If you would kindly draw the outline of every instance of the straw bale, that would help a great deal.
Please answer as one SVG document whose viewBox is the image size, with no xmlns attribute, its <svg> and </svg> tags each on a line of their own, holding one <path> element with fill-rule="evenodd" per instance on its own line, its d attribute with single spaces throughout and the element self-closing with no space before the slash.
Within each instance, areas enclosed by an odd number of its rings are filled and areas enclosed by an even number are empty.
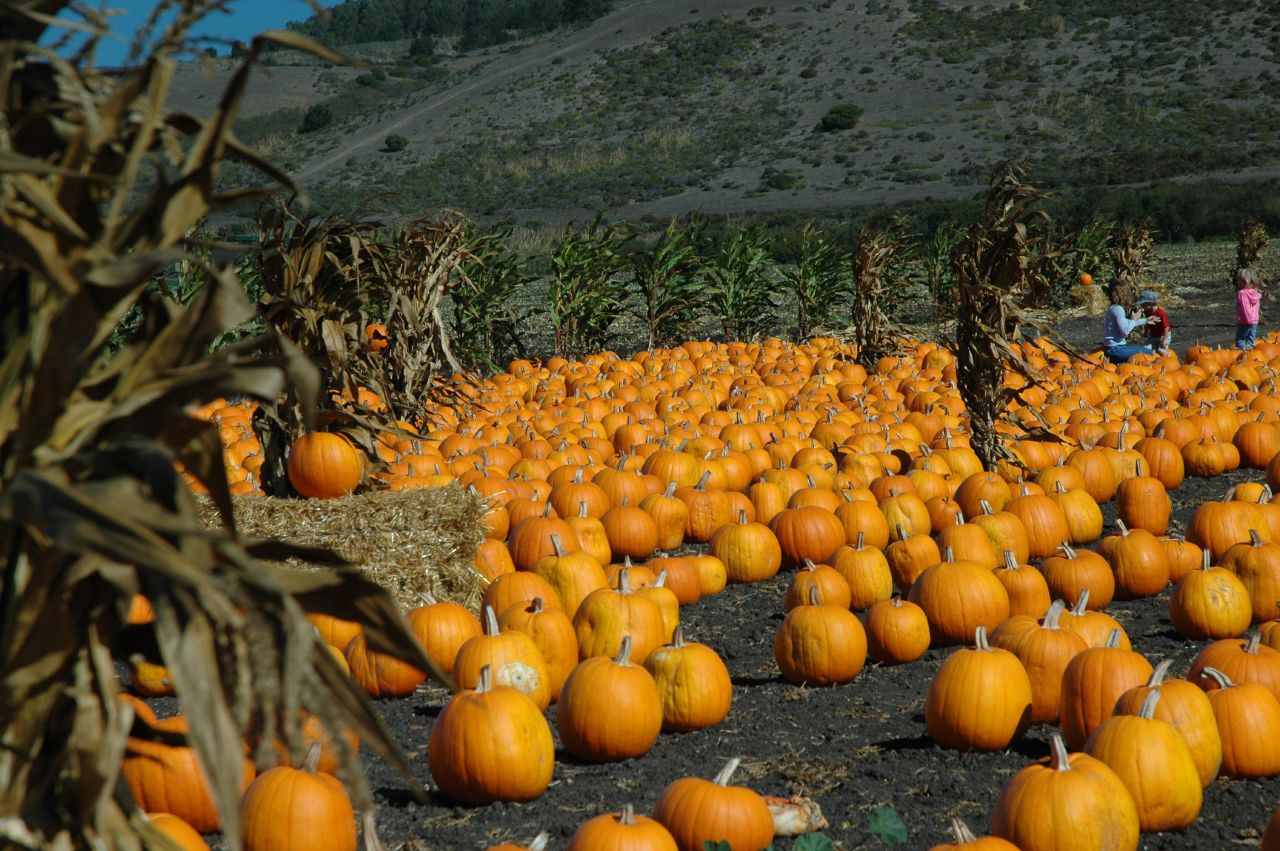
<svg viewBox="0 0 1280 851">
<path fill-rule="evenodd" d="M 239 535 L 249 539 L 274 538 L 301 545 L 328 548 L 361 567 L 367 577 L 387 589 L 405 609 L 416 605 L 420 594 L 427 593 L 477 609 L 485 581 L 473 566 L 474 554 L 483 536 L 481 521 L 484 511 L 482 499 L 455 485 L 444 487 L 358 494 L 334 499 L 281 499 L 255 496 L 233 497 L 233 507 Z M 201 499 L 201 517 L 206 526 L 222 525 L 211 500 Z"/>
</svg>

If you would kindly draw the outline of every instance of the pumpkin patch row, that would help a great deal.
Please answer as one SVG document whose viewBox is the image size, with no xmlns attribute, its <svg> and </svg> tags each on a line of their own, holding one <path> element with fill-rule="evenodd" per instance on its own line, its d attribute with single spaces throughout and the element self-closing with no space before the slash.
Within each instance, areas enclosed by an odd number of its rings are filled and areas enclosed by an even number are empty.
<svg viewBox="0 0 1280 851">
<path fill-rule="evenodd" d="M 641 756 L 663 730 L 693 729 L 723 720 L 732 693 L 723 661 L 708 647 L 684 641 L 678 610 L 737 582 L 755 582 L 794 568 L 774 646 L 778 670 L 790 682 L 814 684 L 849 682 L 870 658 L 885 664 L 910 663 L 932 646 L 967 645 L 948 659 L 925 700 L 927 732 L 942 745 L 965 749 L 1004 748 L 1031 723 L 1061 723 L 1065 742 L 1050 763 L 1059 774 L 1072 774 L 1084 748 L 1107 767 L 1105 726 L 1123 717 L 1161 724 L 1168 695 L 1116 709 L 1129 689 L 1167 687 L 1104 611 L 1112 600 L 1156 595 L 1173 583 L 1169 620 L 1191 640 L 1223 639 L 1256 658 L 1272 647 L 1235 638 L 1259 622 L 1271 638 L 1280 601 L 1280 510 L 1268 487 L 1280 484 L 1280 404 L 1271 393 L 1280 347 L 1268 340 L 1249 353 L 1192 348 L 1185 360 L 1145 358 L 1119 368 L 1081 364 L 1048 346 L 1026 345 L 1022 354 L 1042 371 L 1043 387 L 1009 377 L 1024 393 L 1010 413 L 1021 423 L 1053 432 L 1057 440 L 1029 440 L 1007 428 L 1008 462 L 984 471 L 968 439 L 951 353 L 930 344 L 904 344 L 905 354 L 864 369 L 842 343 L 818 339 L 804 346 L 695 343 L 626 360 L 607 352 L 579 362 L 515 363 L 507 373 L 468 386 L 471 406 L 434 407 L 378 442 L 378 457 L 354 462 L 368 486 L 397 487 L 459 483 L 487 499 L 489 507 L 475 569 L 488 581 L 480 620 L 454 604 L 430 602 L 408 614 L 424 646 L 462 686 L 431 733 L 432 775 L 444 793 L 460 801 L 523 800 L 509 790 L 450 787 L 450 774 L 473 778 L 487 772 L 452 764 L 460 754 L 510 753 L 516 744 L 454 744 L 446 716 L 462 697 L 521 694 L 534 776 L 519 796 L 541 795 L 551 775 L 550 733 L 541 711 L 555 699 L 560 737 L 570 755 L 587 761 Z M 1189 475 L 1207 477 L 1241 466 L 1265 470 L 1266 484 L 1244 485 L 1196 510 L 1184 537 L 1168 537 L 1172 491 Z M 370 651 L 353 632 L 328 637 L 372 696 L 405 694 L 420 684 L 423 674 Z M 1200 697 L 1263 684 L 1257 665 L 1225 671 L 1211 660 L 1187 677 Z M 1066 675 L 1071 664 L 1093 653 L 1129 653 L 1142 663 L 1119 675 L 1115 660 L 1079 664 L 1107 686 Z M 644 707 L 619 730 L 599 728 L 599 712 L 574 710 L 585 698 L 598 705 Z M 1001 798 L 993 828 L 1022 847 L 1051 847 L 1014 833 L 1016 805 Z M 708 674 L 677 683 L 663 657 L 689 653 Z M 1174 826 L 1145 816 L 1150 801 L 1134 800 L 1134 832 Z M 676 716 L 696 683 L 703 711 Z M 1113 500 L 1119 523 L 1104 536 L 1102 505 Z M 991 687 L 950 695 L 978 671 Z M 1109 768 L 1111 797 L 1133 777 Z M 498 650 L 498 640 L 526 636 L 519 651 Z M 1208 762 L 1186 743 L 1201 783 Z M 1247 769 L 1223 757 L 1222 772 L 1249 775 Z"/>
</svg>

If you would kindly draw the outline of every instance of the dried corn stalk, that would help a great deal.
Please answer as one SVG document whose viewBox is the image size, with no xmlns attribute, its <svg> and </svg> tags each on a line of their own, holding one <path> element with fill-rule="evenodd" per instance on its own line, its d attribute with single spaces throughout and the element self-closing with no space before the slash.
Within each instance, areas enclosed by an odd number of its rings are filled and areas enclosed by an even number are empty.
<svg viewBox="0 0 1280 851">
<path fill-rule="evenodd" d="M 853 297 L 850 336 L 858 348 L 858 361 L 871 370 L 878 359 L 892 351 L 900 331 L 884 311 L 884 305 L 889 299 L 891 287 L 905 286 L 903 281 L 894 277 L 894 270 L 900 267 L 906 243 L 899 235 L 868 229 L 861 231 L 851 259 L 852 289 Z"/>
<path fill-rule="evenodd" d="M 205 283 L 186 308 L 147 295 L 153 275 L 188 257 L 187 234 L 215 209 L 291 185 L 286 175 L 240 143 L 232 129 L 251 69 L 269 41 L 339 62 L 342 58 L 293 33 L 267 33 L 254 40 L 208 119 L 166 109 L 175 61 L 192 25 L 223 3 L 212 0 L 169 0 L 158 5 L 131 66 L 108 77 L 91 67 L 101 23 L 86 12 L 87 46 L 70 61 L 36 44 L 65 2 L 32 0 L 0 5 L 0 25 L 10 40 L 0 44 L 0 287 L 0 736 L 0 846 L 24 848 L 138 848 L 156 841 L 118 780 L 132 710 L 118 701 L 115 662 L 134 652 L 153 652 L 170 670 L 224 825 L 224 847 L 238 849 L 242 741 L 249 740 L 265 758 L 277 736 L 298 747 L 300 710 L 307 707 L 332 729 L 349 726 L 397 767 L 414 789 L 418 788 L 397 743 L 357 687 L 321 646 L 305 614 L 317 610 L 363 622 L 372 644 L 444 677 L 420 649 L 391 598 L 329 553 L 237 538 L 216 426 L 188 415 L 189 407 L 219 396 L 274 399 L 290 384 L 307 403 L 319 389 L 315 371 L 288 340 L 272 335 L 211 350 L 211 343 L 253 315 L 232 267 L 205 265 Z M 225 519 L 224 530 L 204 531 L 191 493 L 174 469 L 177 461 L 204 483 Z M 220 163 L 229 155 L 252 165 L 272 184 L 252 190 L 217 190 Z M 122 624 L 136 591 L 149 595 L 158 620 L 139 645 Z M 373 801 L 354 754 L 345 752 L 345 777 L 361 810 L 370 812 Z M 336 566 L 307 574 L 262 562 L 292 556 Z M 136 307 L 141 319 L 116 349 L 110 343 L 123 316 Z"/>
<path fill-rule="evenodd" d="M 438 376 L 461 370 L 451 349 L 441 309 L 442 300 L 465 276 L 462 265 L 472 257 L 466 223 L 459 218 L 419 219 L 398 230 L 384 230 L 372 221 L 335 214 L 319 219 L 294 217 L 285 207 L 274 205 L 260 210 L 262 302 L 263 319 L 284 337 L 295 341 L 321 373 L 321 404 L 334 424 L 373 455 L 376 433 L 396 422 L 417 420 L 429 395 L 441 393 Z M 300 400 L 291 391 L 277 404 L 264 405 L 258 427 L 268 460 L 262 469 L 263 485 L 268 493 L 289 493 L 284 463 L 288 445 L 303 431 Z M 388 347 L 376 350 L 368 346 L 365 329 L 377 315 L 386 327 Z"/>
<path fill-rule="evenodd" d="M 981 219 L 971 226 L 966 237 L 953 249 L 951 257 L 958 301 L 956 351 L 957 385 L 969 415 L 972 448 L 987 468 L 1012 457 L 1000 440 L 996 424 L 1008 420 L 1007 408 L 1020 392 L 1005 380 L 1007 369 L 1035 383 L 1039 381 L 1034 368 L 1024 359 L 1018 344 L 1022 325 L 1028 322 L 1022 311 L 1029 294 L 1043 286 L 1044 262 L 1034 262 L 1049 255 L 1043 235 L 1033 229 L 1046 227 L 1051 219 L 1038 205 L 1046 196 L 1022 179 L 1022 168 L 1005 163 L 993 174 Z"/>
<path fill-rule="evenodd" d="M 1119 228 L 1111 252 L 1113 271 L 1112 296 L 1118 303 L 1132 306 L 1136 302 L 1141 286 L 1141 279 L 1151 267 L 1155 259 L 1153 226 L 1149 219 L 1145 218 L 1135 222 L 1126 223 Z"/>
<path fill-rule="evenodd" d="M 1232 273 L 1232 281 L 1236 277 L 1235 273 L 1244 269 L 1253 269 L 1257 274 L 1261 283 L 1265 285 L 1267 278 L 1261 267 L 1261 255 L 1269 242 L 1269 236 L 1264 225 L 1253 219 L 1248 219 L 1242 225 L 1238 236 L 1236 266 Z"/>
</svg>

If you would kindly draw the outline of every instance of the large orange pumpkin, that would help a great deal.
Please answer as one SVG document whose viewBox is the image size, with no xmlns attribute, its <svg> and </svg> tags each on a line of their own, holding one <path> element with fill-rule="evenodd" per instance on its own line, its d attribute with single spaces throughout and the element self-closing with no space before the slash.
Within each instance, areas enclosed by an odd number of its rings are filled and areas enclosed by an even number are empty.
<svg viewBox="0 0 1280 851">
<path fill-rule="evenodd" d="M 360 485 L 365 469 L 360 452 L 344 437 L 336 433 L 316 432 L 298 437 L 290 447 L 287 470 L 292 487 L 303 497 L 332 498 L 350 494 Z"/>
</svg>

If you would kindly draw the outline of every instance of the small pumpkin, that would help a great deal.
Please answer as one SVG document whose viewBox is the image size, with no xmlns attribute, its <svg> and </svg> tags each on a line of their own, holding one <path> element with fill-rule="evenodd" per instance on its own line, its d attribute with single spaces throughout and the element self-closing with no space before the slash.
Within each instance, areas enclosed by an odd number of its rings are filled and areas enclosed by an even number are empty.
<svg viewBox="0 0 1280 851">
<path fill-rule="evenodd" d="M 352 493 L 361 483 L 365 469 L 360 451 L 345 437 L 337 433 L 315 432 L 299 436 L 290 447 L 287 464 L 287 473 L 294 490 L 304 497 L 323 498 L 335 498 Z"/>
<path fill-rule="evenodd" d="M 677 626 L 671 643 L 651 651 L 644 665 L 655 681 L 662 705 L 663 730 L 679 732 L 689 732 L 718 724 L 727 716 L 732 702 L 733 686 L 725 663 L 714 650 L 703 644 L 684 641 L 683 627 Z"/>
<path fill-rule="evenodd" d="M 1229 638 L 1241 635 L 1247 631 L 1251 623 L 1252 613 L 1249 592 L 1237 576 L 1225 568 L 1211 566 L 1209 554 L 1206 550 L 1203 554 L 1202 568 L 1183 575 L 1175 584 L 1169 602 L 1170 619 L 1175 630 L 1182 636 L 1196 640 Z"/>
<path fill-rule="evenodd" d="M 554 767 L 554 744 L 550 729 L 541 711 L 527 695 L 512 688 L 494 685 L 489 671 L 486 667 L 481 669 L 475 690 L 458 691 L 452 695 L 437 718 L 428 740 L 428 763 L 433 780 L 446 797 L 463 803 L 486 804 L 496 801 L 528 801 L 539 797 L 549 785 Z M 520 759 L 512 760 L 512 754 L 520 754 Z"/>
<path fill-rule="evenodd" d="M 1226 674 L 1210 666 L 1202 669 L 1202 674 L 1215 685 L 1209 696 L 1222 740 L 1222 775 L 1238 777 L 1269 777 L 1280 773 L 1280 737 L 1275 736 L 1275 730 L 1280 729 L 1280 701 L 1265 687 L 1256 683 L 1236 683 Z"/>
<path fill-rule="evenodd" d="M 865 664 L 867 645 L 865 631 L 857 617 L 844 607 L 820 604 L 816 588 L 811 588 L 809 605 L 800 606 L 789 611 L 775 633 L 774 650 L 775 660 L 784 679 L 795 684 L 826 685 L 850 681 L 858 675 Z"/>
<path fill-rule="evenodd" d="M 536 598 L 528 604 L 522 602 L 515 604 L 502 613 L 498 621 L 499 629 L 504 633 L 514 631 L 528 635 L 541 654 L 546 664 L 549 677 L 550 701 L 555 703 L 569 674 L 579 661 L 579 655 L 576 636 L 571 619 L 561 610 L 544 608 L 541 598 Z"/>
<path fill-rule="evenodd" d="M 918 605 L 896 596 L 891 599 L 878 602 L 868 610 L 865 625 L 869 655 L 874 660 L 883 664 L 905 664 L 921 658 L 929 649 L 931 638 L 927 616 Z"/>
<path fill-rule="evenodd" d="M 1173 660 L 1166 659 L 1157 666 L 1146 684 L 1125 691 L 1116 702 L 1115 715 L 1132 715 L 1139 711 L 1148 695 L 1158 693 L 1161 698 L 1155 708 L 1155 716 L 1171 723 L 1186 743 L 1195 763 L 1202 787 L 1207 787 L 1217 776 L 1222 762 L 1222 742 L 1210 700 L 1203 690 L 1185 679 L 1165 679 Z"/>
<path fill-rule="evenodd" d="M 849 590 L 849 608 L 860 611 L 869 608 L 878 602 L 889 599 L 893 593 L 893 576 L 886 558 L 882 550 L 866 546 L 864 534 L 859 532 L 852 546 L 842 546 L 832 556 L 830 566 L 842 576 Z"/>
<path fill-rule="evenodd" d="M 1104 720 L 1112 715 L 1117 700 L 1125 691 L 1146 682 L 1153 672 L 1151 664 L 1137 652 L 1117 648 L 1118 633 L 1114 633 L 1105 646 L 1086 650 L 1077 654 L 1064 669 L 1060 701 L 1060 724 L 1067 742 L 1083 747 L 1089 736 Z"/>
<path fill-rule="evenodd" d="M 183 851 L 209 851 L 209 846 L 195 829 L 180 818 L 170 813 L 148 813 L 146 819 L 150 826 L 162 834 Z"/>
<path fill-rule="evenodd" d="M 648 817 L 636 815 L 632 804 L 625 804 L 620 812 L 601 815 L 584 822 L 575 832 L 568 845 L 568 851 L 677 851 L 678 847 L 670 832 L 659 822 Z"/>
<path fill-rule="evenodd" d="M 357 837 L 353 808 L 345 787 L 333 776 L 315 771 L 321 749 L 319 743 L 311 745 L 302 768 L 280 766 L 264 771 L 245 791 L 241 804 L 243 847 L 248 851 L 274 851 L 283 847 L 296 851 L 356 851 Z"/>
<path fill-rule="evenodd" d="M 447 674 L 452 675 L 458 650 L 470 639 L 482 634 L 481 624 L 471 612 L 459 604 L 449 601 L 438 601 L 429 594 L 423 594 L 420 605 L 408 611 L 406 617 L 416 637 L 426 652 L 441 668 Z"/>
<path fill-rule="evenodd" d="M 566 751 L 581 760 L 591 762 L 607 762 L 639 757 L 648 751 L 657 740 L 663 724 L 662 701 L 653 677 L 645 668 L 631 662 L 632 645 L 631 636 L 623 636 L 617 656 L 612 659 L 596 656 L 583 660 L 572 671 L 561 692 L 556 714 L 557 728 Z"/>
<path fill-rule="evenodd" d="M 726 842 L 735 851 L 760 851 L 770 845 L 774 838 L 774 824 L 769 808 L 761 796 L 750 788 L 728 785 L 741 760 L 733 757 L 712 781 L 694 777 L 680 778 L 669 784 L 660 795 L 654 807 L 653 817 L 670 831 L 681 851 L 703 851 L 704 843 Z"/>
<path fill-rule="evenodd" d="M 930 851 L 1018 851 L 1017 846 L 999 837 L 993 836 L 976 837 L 968 826 L 961 819 L 951 818 L 951 830 L 954 841 L 931 846 Z"/>
<path fill-rule="evenodd" d="M 1113 851 L 1137 851 L 1140 833 L 1137 807 L 1125 784 L 1108 765 L 1084 753 L 1069 753 L 1062 737 L 1055 733 L 1051 737 L 1049 757 L 1022 769 L 1005 785 L 994 807 L 992 833 L 1008 840 L 1023 851 L 1047 851 L 1070 848 L 1109 849 Z M 1064 832 L 1063 825 L 1070 825 L 1069 832 Z"/>
<path fill-rule="evenodd" d="M 800 605 L 810 604 L 809 593 L 810 589 L 816 589 L 820 603 L 846 608 L 850 608 L 851 596 L 849 585 L 842 574 L 830 565 L 815 565 L 812 561 L 806 560 L 805 564 L 795 573 L 784 597 L 784 606 L 788 611 Z"/>
<path fill-rule="evenodd" d="M 1161 693 L 1154 691 L 1146 696 L 1135 715 L 1115 714 L 1106 720 L 1093 731 L 1085 747 L 1087 753 L 1110 766 L 1125 784 L 1136 804 L 1140 829 L 1149 832 L 1181 829 L 1191 824 L 1199 814 L 1203 800 L 1201 782 L 1195 762 L 1186 743 L 1168 721 L 1153 716 Z"/>
<path fill-rule="evenodd" d="M 988 645 L 985 625 L 975 628 L 975 645 L 973 649 L 961 648 L 946 659 L 931 682 L 925 697 L 925 720 L 929 737 L 944 747 L 967 751 L 992 751 L 1006 748 L 1025 731 L 1031 722 L 1032 702 L 1031 683 L 1021 662 L 1011 652 Z"/>
</svg>

